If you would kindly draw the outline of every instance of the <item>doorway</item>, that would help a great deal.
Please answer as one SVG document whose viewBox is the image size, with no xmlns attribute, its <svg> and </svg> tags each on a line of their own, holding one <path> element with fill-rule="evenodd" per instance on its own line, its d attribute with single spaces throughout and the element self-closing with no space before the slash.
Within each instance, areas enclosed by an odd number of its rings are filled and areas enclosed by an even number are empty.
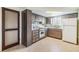
<svg viewBox="0 0 79 59">
<path fill-rule="evenodd" d="M 19 11 L 13 10 L 6 8 L 2 7 L 2 51 L 8 48 L 15 46 L 19 44 L 19 34 L 20 36 L 19 29 Z"/>
</svg>

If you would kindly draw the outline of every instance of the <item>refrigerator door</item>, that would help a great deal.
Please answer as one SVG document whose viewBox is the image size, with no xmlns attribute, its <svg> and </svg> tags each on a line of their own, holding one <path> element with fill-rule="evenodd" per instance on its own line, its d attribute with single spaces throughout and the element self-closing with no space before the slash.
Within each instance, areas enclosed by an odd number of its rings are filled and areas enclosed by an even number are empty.
<svg viewBox="0 0 79 59">
<path fill-rule="evenodd" d="M 70 42 L 76 44 L 77 44 L 77 27 L 75 26 L 64 26 L 63 29 L 63 33 L 62 37 L 64 41 Z"/>
<path fill-rule="evenodd" d="M 72 26 L 77 25 L 77 18 L 67 18 L 62 20 L 64 26 L 65 25 L 74 25 Z"/>
</svg>

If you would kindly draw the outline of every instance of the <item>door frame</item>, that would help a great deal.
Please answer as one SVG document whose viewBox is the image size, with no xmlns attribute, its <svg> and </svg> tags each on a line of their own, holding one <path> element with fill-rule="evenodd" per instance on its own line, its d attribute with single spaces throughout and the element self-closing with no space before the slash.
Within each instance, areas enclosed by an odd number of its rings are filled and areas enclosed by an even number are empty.
<svg viewBox="0 0 79 59">
<path fill-rule="evenodd" d="M 3 7 L 2 8 L 2 51 L 9 48 L 14 46 L 19 45 L 20 41 L 20 25 L 19 27 L 20 24 L 19 16 L 20 17 L 19 11 L 14 10 Z M 5 27 L 5 11 L 16 12 L 18 15 L 18 24 L 17 22 L 18 28 L 12 29 L 8 29 L 6 30 Z M 5 46 L 5 31 L 8 31 L 10 30 L 10 31 L 14 30 L 17 30 L 18 32 L 18 39 L 17 37 L 18 41 L 19 42 L 9 45 Z"/>
</svg>

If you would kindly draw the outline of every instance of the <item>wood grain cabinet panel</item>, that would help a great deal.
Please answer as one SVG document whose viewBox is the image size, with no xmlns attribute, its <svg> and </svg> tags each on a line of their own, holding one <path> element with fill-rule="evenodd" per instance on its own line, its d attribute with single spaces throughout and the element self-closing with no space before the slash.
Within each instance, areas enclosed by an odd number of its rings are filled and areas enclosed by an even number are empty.
<svg viewBox="0 0 79 59">
<path fill-rule="evenodd" d="M 33 43 L 39 40 L 39 30 L 33 30 L 32 33 L 32 41 Z"/>
<path fill-rule="evenodd" d="M 52 18 L 48 17 L 46 19 L 46 24 L 51 24 L 51 19 Z"/>
<path fill-rule="evenodd" d="M 27 47 L 28 45 L 29 47 L 32 43 L 32 35 L 31 37 L 32 33 L 32 11 L 27 9 L 23 11 L 22 12 L 22 44 Z"/>
<path fill-rule="evenodd" d="M 60 29 L 48 29 L 47 34 L 47 36 L 59 39 L 62 39 L 62 30 Z"/>
</svg>

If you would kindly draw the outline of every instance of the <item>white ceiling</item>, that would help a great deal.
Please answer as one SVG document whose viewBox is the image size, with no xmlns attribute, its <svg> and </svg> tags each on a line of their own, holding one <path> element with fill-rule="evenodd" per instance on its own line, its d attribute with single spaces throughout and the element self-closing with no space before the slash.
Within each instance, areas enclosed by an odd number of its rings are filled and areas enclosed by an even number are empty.
<svg viewBox="0 0 79 59">
<path fill-rule="evenodd" d="M 78 7 L 28 7 L 26 8 L 32 10 L 32 12 L 40 15 L 48 17 L 61 15 L 65 14 L 74 13 L 78 11 Z M 49 12 L 51 13 L 46 13 Z"/>
<path fill-rule="evenodd" d="M 12 8 L 14 7 L 10 7 L 8 8 L 15 9 L 21 11 L 27 9 L 32 10 L 32 12 L 46 17 L 56 16 L 66 14 L 73 13 L 77 12 L 79 8 L 77 7 L 18 7 Z"/>
</svg>

